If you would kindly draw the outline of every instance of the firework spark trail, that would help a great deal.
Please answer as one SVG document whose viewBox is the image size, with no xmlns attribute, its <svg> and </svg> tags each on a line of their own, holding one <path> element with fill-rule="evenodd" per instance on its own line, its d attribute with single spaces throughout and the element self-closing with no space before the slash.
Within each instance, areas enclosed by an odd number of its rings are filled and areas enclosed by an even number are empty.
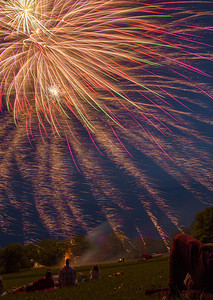
<svg viewBox="0 0 213 300">
<path fill-rule="evenodd" d="M 1 183 L 1 193 L 5 194 L 7 200 L 3 206 L 1 202 L 1 219 L 5 219 L 4 220 L 1 227 L 3 233 L 10 233 L 14 238 L 17 234 L 13 231 L 15 227 L 19 235 L 22 235 L 25 241 L 29 240 L 33 241 L 35 237 L 37 241 L 37 233 L 39 229 L 39 218 L 35 219 L 33 215 L 36 209 L 36 204 L 32 200 L 28 188 L 30 186 L 31 178 L 30 176 L 33 176 L 34 172 L 31 163 L 27 159 L 29 152 L 28 150 L 24 150 L 20 152 L 20 147 L 23 141 L 21 132 L 15 130 L 12 135 L 13 137 L 10 142 L 7 148 L 7 152 L 1 160 L 1 173 L 3 177 L 3 187 Z M 16 192 L 14 186 L 14 182 L 18 173 L 21 175 L 18 181 L 18 186 L 22 184 L 23 180 L 25 180 L 25 186 L 28 191 L 21 197 L 16 197 Z M 15 164 L 17 168 L 14 173 L 11 166 Z M 13 151 L 15 147 L 17 150 L 16 156 L 14 158 Z M 6 124 L 10 126 L 12 125 Z"/>
<path fill-rule="evenodd" d="M 106 217 L 108 222 L 115 231 L 123 230 L 123 225 L 118 223 L 118 219 L 122 219 L 122 211 L 132 210 L 132 206 L 131 199 L 125 202 L 123 197 L 121 197 L 119 189 L 113 184 L 112 179 L 108 180 L 106 176 L 106 170 L 102 169 L 101 164 L 97 164 L 93 165 L 96 160 L 94 155 L 91 151 L 87 156 L 91 159 L 84 157 L 84 148 L 77 146 L 76 143 L 73 143 L 73 147 L 75 148 L 75 152 L 79 155 L 79 160 L 84 177 L 87 178 L 87 182 L 90 182 L 90 186 L 93 192 L 95 199 L 97 199 L 102 211 Z M 141 170 L 134 168 L 128 163 L 127 159 L 127 155 L 124 151 L 124 155 L 119 149 L 117 155 L 116 155 L 114 150 L 111 154 L 112 149 L 109 151 L 108 147 L 104 147 L 104 151 L 107 156 L 114 161 L 123 169 L 132 176 L 138 179 L 138 181 L 143 182 L 143 189 L 145 189 L 147 194 L 153 195 L 151 197 L 157 196 L 157 190 L 153 188 L 153 183 L 151 186 L 150 181 L 145 174 L 141 174 Z M 142 204 L 157 230 L 165 242 L 168 235 L 164 231 L 156 217 L 152 211 L 151 213 L 151 208 L 152 204 L 148 201 L 143 200 Z M 167 210 L 168 217 L 171 214 L 169 206 L 162 201 L 162 204 L 158 203 L 162 210 Z M 102 134 L 98 135 L 97 140 L 98 144 L 105 144 L 106 140 L 103 138 Z M 175 223 L 175 217 L 173 213 L 173 217 L 169 217 L 177 226 L 177 220 Z M 113 134 L 111 133 L 112 140 L 116 138 L 115 136 L 113 139 Z M 118 162 L 120 160 L 126 163 Z"/>
<path fill-rule="evenodd" d="M 160 224 L 158 219 L 155 215 L 151 208 L 153 205 L 153 203 L 159 207 L 165 214 L 171 222 L 179 229 L 179 224 L 178 219 L 175 215 L 172 209 L 161 196 L 148 176 L 141 170 L 126 158 L 126 154 L 121 151 L 114 151 L 116 150 L 110 151 L 110 147 L 105 149 L 105 151 L 109 157 L 111 157 L 129 176 L 134 178 L 134 183 L 135 181 L 138 186 L 142 185 L 144 190 L 146 191 L 147 197 L 145 200 L 143 197 L 142 203 L 146 212 L 149 216 L 160 235 L 165 242 L 168 238 L 167 234 Z M 97 140 L 100 144 L 103 143 L 103 137 L 97 134 Z"/>
<path fill-rule="evenodd" d="M 159 135 L 157 138 L 161 144 L 164 144 L 165 149 L 170 153 L 172 153 L 173 161 L 175 161 L 175 165 L 169 164 L 164 159 L 156 150 L 151 144 L 147 147 L 145 146 L 146 142 L 146 138 L 144 136 L 143 149 L 144 153 L 151 158 L 156 160 L 156 163 L 160 165 L 167 173 L 172 175 L 180 183 L 188 190 L 195 195 L 195 198 L 199 198 L 201 202 L 204 201 L 203 196 L 196 187 L 191 188 L 193 180 L 195 186 L 199 184 L 208 191 L 212 192 L 212 180 L 211 176 L 212 162 L 212 155 L 206 151 L 201 152 L 197 145 L 198 141 L 202 140 L 212 146 L 212 141 L 204 138 L 198 134 L 198 132 L 192 129 L 192 125 L 185 123 L 185 127 L 176 125 L 176 129 L 183 131 L 186 136 L 187 137 L 176 134 L 174 138 L 175 142 L 171 143 L 167 140 L 165 144 L 165 138 Z M 138 136 L 137 130 L 134 134 L 133 132 L 125 134 L 129 136 L 129 140 L 134 140 L 134 145 L 137 149 L 141 150 L 140 139 Z M 203 122 L 209 123 L 208 120 L 202 119 Z M 172 122 L 170 125 L 175 126 Z M 188 138 L 187 143 L 186 142 L 186 137 Z M 146 148 L 149 148 L 147 152 Z M 208 202 L 211 204 L 211 201 Z"/>
<path fill-rule="evenodd" d="M 90 153 L 87 153 L 87 156 L 84 155 L 84 147 L 79 147 L 81 146 L 76 147 L 76 144 L 73 144 L 74 147 L 79 156 L 79 161 L 81 162 L 81 166 L 82 172 L 87 182 L 90 183 L 90 187 L 95 199 L 97 199 L 97 203 L 108 222 L 110 224 L 114 231 L 118 231 L 123 230 L 123 225 L 117 223 L 120 213 L 122 216 L 122 211 L 128 211 L 129 207 L 128 203 L 125 203 L 124 199 L 121 197 L 119 189 L 113 183 L 110 177 L 105 177 L 106 171 L 101 164 L 96 164 L 96 162 L 94 166 L 94 161 L 96 161 L 96 154 L 90 151 Z"/>
<path fill-rule="evenodd" d="M 140 237 L 142 242 L 143 242 L 144 248 L 146 248 L 146 243 L 142 234 L 139 228 L 137 226 L 136 229 Z"/>
<path fill-rule="evenodd" d="M 1 226 L 2 230 L 12 231 L 12 227 L 15 223 L 10 212 L 11 206 L 21 212 L 22 218 L 26 218 L 29 224 L 36 224 L 39 219 L 51 235 L 58 238 L 79 233 L 79 228 L 86 233 L 98 223 L 104 220 L 108 222 L 115 231 L 125 230 L 125 223 L 118 223 L 126 215 L 132 218 L 135 226 L 143 227 L 144 217 L 143 212 L 144 210 L 164 241 L 168 238 L 168 229 L 161 224 L 160 217 L 161 213 L 171 221 L 176 226 L 180 227 L 178 215 L 179 210 L 174 210 L 174 202 L 163 199 L 156 184 L 148 174 L 146 167 L 142 169 L 133 161 L 123 147 L 114 148 L 113 144 L 118 144 L 117 140 L 110 128 L 107 133 L 108 139 L 98 129 L 97 144 L 105 155 L 114 165 L 113 169 L 102 163 L 102 156 L 94 147 L 95 151 L 88 147 L 89 137 L 86 133 L 83 137 L 76 123 L 72 123 L 73 134 L 79 137 L 79 144 L 73 137 L 72 133 L 67 129 L 66 133 L 72 148 L 72 150 L 79 167 L 84 180 L 95 200 L 92 204 L 88 198 L 79 195 L 77 181 L 74 174 L 78 172 L 72 164 L 72 159 L 65 150 L 66 146 L 66 139 L 62 144 L 60 138 L 52 139 L 50 144 L 46 142 L 42 144 L 38 133 L 34 135 L 36 149 L 34 161 L 37 167 L 33 167 L 26 160 L 29 155 L 30 145 L 24 136 L 25 126 L 25 121 L 22 126 L 4 140 L 6 146 L 9 141 L 10 145 L 5 158 L 2 151 L 1 170 L 5 180 L 4 187 L 7 187 L 8 201 L 1 201 L 2 222 Z M 166 149 L 173 154 L 176 160 L 180 159 L 178 171 L 170 161 L 166 161 L 155 146 L 150 143 L 149 138 L 145 135 L 138 134 L 137 128 L 133 127 L 135 131 L 125 130 L 125 136 L 120 133 L 123 142 L 132 140 L 132 145 L 154 161 L 164 170 L 174 178 L 188 190 L 197 197 L 197 192 L 192 190 L 190 180 L 193 170 L 202 181 L 203 174 L 198 170 L 204 166 L 203 162 L 195 167 L 185 166 L 188 160 L 179 149 L 175 149 L 170 143 L 166 143 Z M 39 216 L 36 221 L 25 217 L 26 213 L 30 214 L 32 209 L 27 204 L 24 211 L 22 208 L 27 200 L 15 194 L 14 185 L 13 165 L 17 165 L 17 168 L 27 182 L 33 181 L 34 195 L 30 200 L 35 206 Z M 113 178 L 112 172 L 116 172 L 120 169 L 123 174 L 128 174 L 128 185 L 132 182 L 133 189 L 138 186 L 139 191 L 136 199 L 132 203 L 132 198 L 126 199 L 122 191 Z M 191 143 L 186 152 L 190 152 L 192 157 L 196 157 L 196 148 L 193 144 L 194 139 L 187 140 Z M 30 227 L 23 224 L 25 232 L 25 241 L 32 241 Z M 135 217 L 131 217 L 132 213 L 137 211 L 138 222 L 134 221 Z M 102 128 L 101 124 L 96 121 L 95 127 Z M 35 239 L 39 237 L 36 228 L 34 234 Z M 210 176 L 210 171 L 206 170 L 206 175 Z M 175 142 L 180 143 L 182 136 Z M 88 209 L 92 205 L 92 214 Z M 201 154 L 206 157 L 207 152 Z M 8 212 L 7 217 L 4 212 Z"/>
<path fill-rule="evenodd" d="M 65 167 L 69 159 L 64 154 L 62 149 L 60 149 L 60 141 L 55 141 L 51 151 L 48 151 L 52 158 L 51 161 L 51 167 L 45 166 L 45 161 L 48 160 L 47 155 L 42 148 L 47 148 L 43 145 L 40 146 L 40 156 L 36 159 L 42 162 L 39 167 L 39 171 L 37 175 L 39 179 L 38 183 L 36 183 L 36 196 L 37 208 L 49 232 L 57 236 L 63 236 L 67 233 L 72 233 L 77 226 L 87 232 L 91 229 L 94 222 L 88 214 L 88 208 L 91 204 L 88 200 L 87 203 L 76 195 L 75 180 L 67 182 L 67 178 L 69 176 L 69 164 Z M 73 150 L 77 155 L 78 160 L 81 167 L 81 171 L 97 202 L 95 210 L 93 204 L 93 213 L 100 210 L 97 215 L 104 215 L 108 222 L 115 231 L 123 229 L 122 224 L 117 224 L 118 217 L 121 212 L 128 210 L 128 206 L 119 194 L 120 192 L 109 179 L 105 178 L 105 170 L 98 164 L 94 166 L 94 162 L 96 159 L 96 153 L 87 150 L 87 157 L 84 152 L 85 148 L 81 143 L 77 143 L 72 139 L 69 140 Z M 51 184 L 53 187 L 54 193 L 46 191 L 46 184 L 42 184 L 45 180 L 42 174 L 45 167 L 50 169 L 49 173 L 51 178 Z M 48 205 L 52 206 L 52 210 L 57 212 L 55 217 L 52 217 L 48 209 Z M 66 212 L 69 211 L 71 222 L 67 219 Z M 46 196 L 46 200 L 42 199 L 46 192 L 48 195 L 48 201 Z M 56 227 L 50 219 L 55 219 L 57 223 Z M 97 217 L 95 221 L 97 222 L 99 218 Z M 59 185 L 58 178 L 60 178 L 60 183 Z M 66 168 L 68 173 L 66 175 Z"/>
</svg>

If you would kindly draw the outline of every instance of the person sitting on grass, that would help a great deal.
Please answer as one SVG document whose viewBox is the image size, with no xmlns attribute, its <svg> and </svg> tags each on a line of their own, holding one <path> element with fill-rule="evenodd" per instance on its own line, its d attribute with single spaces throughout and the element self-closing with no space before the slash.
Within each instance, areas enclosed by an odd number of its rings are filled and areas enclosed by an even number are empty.
<svg viewBox="0 0 213 300">
<path fill-rule="evenodd" d="M 213 247 L 209 245 L 205 245 L 196 239 L 186 234 L 179 234 L 174 237 L 172 243 L 170 253 L 170 257 L 169 290 L 169 294 L 172 296 L 178 295 L 183 289 L 191 289 L 198 290 L 202 292 L 213 292 Z"/>
<path fill-rule="evenodd" d="M 27 285 L 24 285 L 20 287 L 13 289 L 11 290 L 13 291 L 8 290 L 9 295 L 11 293 L 13 294 L 30 292 L 39 291 L 43 290 L 48 289 L 54 288 L 54 281 L 51 274 L 50 270 L 47 270 L 45 277 L 39 279 L 34 282 Z"/>
<path fill-rule="evenodd" d="M 59 283 L 60 287 L 71 286 L 75 285 L 76 283 L 76 273 L 75 269 L 69 266 L 70 262 L 70 259 L 66 259 L 66 266 L 65 266 L 60 270 L 59 275 Z"/>
<path fill-rule="evenodd" d="M 78 283 L 80 283 L 85 281 L 85 277 L 84 277 L 83 273 L 79 272 L 78 277 Z"/>
<path fill-rule="evenodd" d="M 90 279 L 92 279 L 99 280 L 100 278 L 100 270 L 97 264 L 95 265 L 94 265 L 90 271 Z"/>
<path fill-rule="evenodd" d="M 26 291 L 35 291 L 40 290 L 49 289 L 54 287 L 54 281 L 52 277 L 52 275 L 50 271 L 51 270 L 47 270 L 47 271 L 44 278 L 39 279 L 36 281 L 32 283 L 34 284 L 26 286 Z"/>
</svg>

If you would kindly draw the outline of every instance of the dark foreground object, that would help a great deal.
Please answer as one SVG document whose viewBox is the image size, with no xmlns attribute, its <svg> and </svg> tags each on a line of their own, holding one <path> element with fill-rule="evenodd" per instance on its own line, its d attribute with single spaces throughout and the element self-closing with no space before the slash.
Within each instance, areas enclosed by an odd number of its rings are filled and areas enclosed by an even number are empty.
<svg viewBox="0 0 213 300">
<path fill-rule="evenodd" d="M 207 245 L 202 244 L 201 242 L 190 236 L 185 234 L 179 234 L 174 237 L 171 248 L 170 255 L 170 263 L 169 286 L 170 290 L 173 291 L 186 289 L 190 289 L 213 293 L 213 248 Z"/>
<path fill-rule="evenodd" d="M 213 300 L 213 293 L 202 293 L 201 291 L 197 290 L 189 290 L 191 291 L 185 290 L 181 290 L 183 291 L 179 294 L 182 296 L 187 296 L 187 299 L 198 299 Z M 145 295 L 156 296 L 162 296 L 160 297 L 167 296 L 171 296 L 169 287 L 166 288 L 158 289 L 145 290 Z"/>
<path fill-rule="evenodd" d="M 173 297 L 179 298 L 181 296 L 185 296 L 189 299 L 213 299 L 213 247 L 211 246 L 202 244 L 201 242 L 190 236 L 185 234 L 179 234 L 174 237 L 171 248 L 170 253 L 170 257 L 169 261 L 170 265 L 169 279 L 168 288 L 158 289 L 146 290 L 145 295 L 161 296 L 165 296 L 165 299 L 173 299 Z"/>
</svg>

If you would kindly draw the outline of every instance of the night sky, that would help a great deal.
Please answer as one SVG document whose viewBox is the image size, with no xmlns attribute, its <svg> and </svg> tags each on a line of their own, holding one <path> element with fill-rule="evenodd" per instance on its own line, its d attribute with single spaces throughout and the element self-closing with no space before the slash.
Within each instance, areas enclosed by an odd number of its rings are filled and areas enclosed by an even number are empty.
<svg viewBox="0 0 213 300">
<path fill-rule="evenodd" d="M 66 116 L 57 111 L 57 127 L 61 129 L 59 136 L 49 121 L 42 116 L 42 125 L 38 121 L 38 115 L 33 113 L 26 119 L 25 103 L 19 113 L 17 124 L 15 124 L 13 110 L 8 111 L 4 87 L 2 89 L 2 101 L 0 119 L 0 247 L 10 242 L 34 242 L 47 237 L 62 239 L 81 234 L 88 234 L 97 227 L 101 225 L 109 231 L 122 231 L 132 239 L 141 235 L 167 240 L 170 234 L 182 227 L 190 227 L 197 212 L 213 204 L 213 142 L 212 138 L 213 126 L 213 59 L 212 12 L 211 3 L 189 4 L 170 4 L 166 14 L 171 18 L 141 19 L 157 26 L 163 26 L 173 34 L 167 34 L 162 30 L 153 33 L 137 27 L 137 40 L 141 29 L 146 36 L 151 34 L 153 41 L 161 40 L 179 45 L 179 49 L 169 48 L 154 44 L 142 47 L 134 48 L 135 53 L 143 59 L 148 59 L 146 54 L 138 51 L 145 51 L 150 55 L 157 52 L 154 58 L 149 58 L 155 63 L 144 65 L 133 61 L 121 59 L 115 63 L 123 63 L 122 68 L 118 66 L 119 71 L 128 70 L 128 74 L 143 83 L 146 88 L 139 87 L 116 73 L 118 91 L 133 101 L 135 105 L 123 100 L 117 92 L 116 97 L 99 88 L 97 95 L 111 118 L 109 122 L 102 110 L 92 107 L 86 101 L 81 103 L 95 129 L 90 131 L 80 117 L 75 115 L 65 106 Z M 1 68 L 0 78 L 3 83 L 5 74 L 3 50 L 5 46 L 5 30 L 0 22 L 1 54 Z M 201 72 L 190 70 L 185 64 L 192 66 Z M 26 92 L 32 95 L 29 103 L 33 106 L 32 90 Z M 119 25 L 127 29 L 127 24 L 120 21 Z M 193 9 L 194 18 L 188 19 Z M 122 51 L 127 51 L 128 47 L 123 45 Z M 10 103 L 14 104 L 14 95 Z M 184 9 L 178 11 L 177 6 Z M 157 12 L 163 12 L 158 7 Z M 150 92 L 151 88 L 155 93 Z"/>
</svg>

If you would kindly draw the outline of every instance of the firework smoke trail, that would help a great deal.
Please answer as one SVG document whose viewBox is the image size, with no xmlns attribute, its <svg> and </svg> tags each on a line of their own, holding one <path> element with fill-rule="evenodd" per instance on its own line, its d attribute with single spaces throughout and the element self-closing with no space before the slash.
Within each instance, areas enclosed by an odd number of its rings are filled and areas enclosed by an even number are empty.
<svg viewBox="0 0 213 300">
<path fill-rule="evenodd" d="M 153 207 L 158 207 L 175 226 L 179 228 L 179 222 L 168 202 L 160 195 L 148 176 L 133 162 L 128 160 L 132 155 L 124 140 L 134 142 L 134 147 L 156 161 L 167 173 L 172 174 L 187 190 L 191 189 L 188 174 L 197 182 L 207 189 L 212 190 L 211 182 L 193 171 L 190 163 L 182 165 L 181 147 L 184 142 L 177 137 L 178 152 L 165 138 L 178 128 L 194 138 L 200 138 L 195 131 L 186 129 L 187 123 L 184 118 L 192 112 L 191 106 L 196 101 L 184 95 L 190 92 L 199 95 L 206 95 L 212 97 L 210 89 L 199 82 L 199 86 L 190 79 L 191 77 L 208 78 L 208 74 L 199 67 L 199 61 L 212 61 L 212 48 L 199 37 L 200 32 L 209 32 L 213 29 L 195 25 L 195 20 L 206 13 L 193 12 L 188 8 L 193 1 L 188 4 L 183 2 L 161 2 L 145 1 L 93 1 L 89 0 L 69 1 L 60 1 L 0 0 L 0 94 L 0 106 L 4 107 L 6 101 L 8 109 L 13 111 L 15 122 L 20 124 L 25 117 L 28 140 L 34 140 L 33 127 L 37 117 L 41 136 L 48 134 L 48 124 L 54 134 L 65 136 L 74 163 L 88 182 L 93 178 L 90 188 L 98 200 L 100 190 L 110 199 L 112 189 L 116 195 L 120 191 L 111 181 L 101 176 L 105 172 L 103 167 L 96 165 L 96 173 L 92 171 L 97 156 L 90 153 L 90 162 L 85 156 L 86 149 L 79 146 L 79 131 L 72 125 L 75 118 L 83 124 L 90 139 L 98 151 L 111 159 L 133 179 L 138 187 L 143 183 L 143 188 L 149 198 L 142 197 L 138 200 L 163 239 L 166 240 L 166 233 L 160 223 Z M 57 214 L 63 216 L 64 223 L 57 223 L 57 227 L 63 226 L 61 231 L 69 233 L 79 223 L 85 230 L 89 223 L 84 221 L 84 206 L 79 203 L 76 195 L 66 204 L 74 221 L 71 227 L 59 224 L 68 224 L 69 214 L 63 213 L 63 201 L 49 200 L 57 213 L 47 215 L 46 207 L 39 195 L 41 189 L 36 189 L 36 207 L 49 232 L 56 234 L 55 219 Z M 114 231 L 123 230 L 122 226 L 116 223 L 116 210 L 131 210 L 131 203 L 124 201 L 119 195 L 112 203 L 100 199 L 96 208 L 98 216 L 99 207 Z M 197 166 L 202 170 L 204 165 L 199 161 L 199 154 L 192 142 L 187 147 L 188 153 L 194 152 Z M 164 158 L 175 162 L 179 168 L 177 172 Z M 64 167 L 57 162 L 57 158 L 53 155 L 57 171 Z M 127 117 L 132 119 L 135 125 L 130 130 Z M 36 174 L 45 180 L 41 166 Z M 55 193 L 60 195 L 61 191 L 55 180 Z M 97 173 L 102 180 L 102 185 L 96 182 Z M 192 191 L 197 197 L 201 197 L 196 189 Z M 207 154 L 204 159 L 205 164 L 210 160 Z M 65 188 L 64 198 L 70 198 Z M 156 147 L 160 149 L 161 155 L 156 151 Z M 40 153 L 39 159 L 45 164 Z M 210 175 L 207 170 L 205 178 Z M 209 1 L 198 1 L 204 4 Z M 104 190 L 108 185 L 109 191 Z"/>
</svg>

